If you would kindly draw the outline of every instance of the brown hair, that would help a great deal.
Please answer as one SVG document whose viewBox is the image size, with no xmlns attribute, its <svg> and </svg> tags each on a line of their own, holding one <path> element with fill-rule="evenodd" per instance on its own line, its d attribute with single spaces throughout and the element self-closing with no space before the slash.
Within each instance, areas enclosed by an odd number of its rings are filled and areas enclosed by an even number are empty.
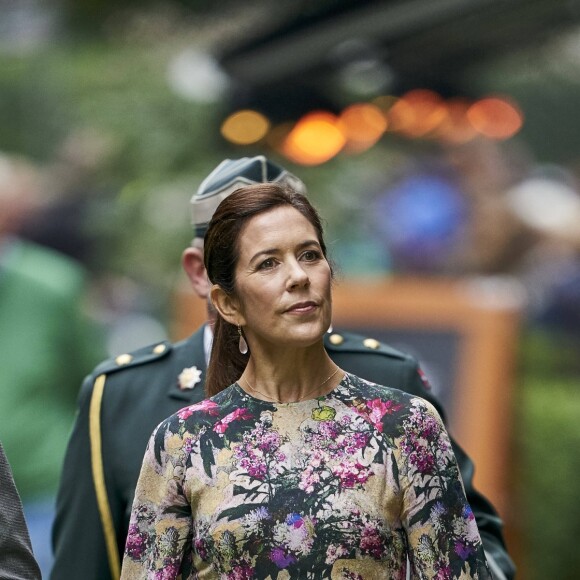
<svg viewBox="0 0 580 580">
<path fill-rule="evenodd" d="M 305 196 L 279 184 L 271 183 L 260 183 L 238 189 L 221 202 L 213 216 L 204 239 L 204 261 L 210 282 L 219 285 L 228 295 L 236 296 L 235 272 L 239 254 L 239 243 L 240 233 L 245 224 L 253 217 L 280 206 L 291 206 L 302 214 L 314 227 L 324 256 L 328 257 L 323 237 L 323 226 L 318 213 Z M 248 355 L 242 355 L 238 349 L 239 338 L 237 327 L 224 320 L 218 312 L 214 329 L 214 337 L 206 383 L 206 392 L 208 396 L 214 395 L 236 381 L 242 375 L 248 360 Z"/>
</svg>

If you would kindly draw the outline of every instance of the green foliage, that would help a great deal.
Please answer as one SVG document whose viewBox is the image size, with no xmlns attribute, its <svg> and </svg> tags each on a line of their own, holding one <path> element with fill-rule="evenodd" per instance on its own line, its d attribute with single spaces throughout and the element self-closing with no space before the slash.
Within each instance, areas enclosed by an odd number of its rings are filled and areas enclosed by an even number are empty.
<svg viewBox="0 0 580 580">
<path fill-rule="evenodd" d="M 0 63 L 0 87 L 3 98 L 0 104 L 0 116 L 9 128 L 0 135 L 0 148 L 10 150 L 22 149 L 42 159 L 48 159 L 60 140 L 72 130 L 81 127 L 95 127 L 112 138 L 115 151 L 113 166 L 115 176 L 122 178 L 141 176 L 144 168 L 148 175 L 161 175 L 192 168 L 191 151 L 200 152 L 199 142 L 202 138 L 206 149 L 216 146 L 215 137 L 216 107 L 184 101 L 172 93 L 166 82 L 166 68 L 172 52 L 169 47 L 147 50 L 140 46 L 115 45 L 100 43 L 59 46 L 22 58 L 5 57 Z M 21 137 L 36 132 L 38 139 Z"/>
<path fill-rule="evenodd" d="M 580 553 L 576 547 L 577 539 L 580 535 L 580 505 L 578 501 L 578 476 L 580 472 L 580 384 L 578 374 L 565 373 L 565 364 L 557 368 L 548 362 L 550 354 L 553 362 L 559 360 L 562 354 L 560 346 L 536 336 L 529 345 L 534 352 L 539 352 L 538 345 L 543 342 L 542 364 L 534 367 L 532 363 L 524 367 L 525 375 L 519 400 L 519 419 L 516 431 L 520 470 L 517 476 L 520 526 L 523 534 L 524 562 L 526 577 L 532 580 L 551 578 L 570 580 L 577 577 L 580 566 Z"/>
<path fill-rule="evenodd" d="M 218 125 L 221 115 L 219 106 L 195 103 L 182 99 L 172 92 L 166 80 L 167 63 L 180 48 L 167 42 L 147 47 L 123 43 L 79 43 L 46 46 L 43 51 L 20 56 L 5 54 L 0 57 L 0 151 L 23 155 L 48 168 L 61 161 L 62 147 L 74 134 L 89 133 L 105 144 L 102 154 L 83 176 L 83 191 L 65 192 L 83 197 L 90 206 L 89 224 L 91 236 L 98 244 L 96 270 L 128 275 L 138 282 L 150 286 L 163 304 L 179 270 L 179 255 L 192 237 L 187 202 L 209 167 L 215 166 L 222 156 Z"/>
</svg>

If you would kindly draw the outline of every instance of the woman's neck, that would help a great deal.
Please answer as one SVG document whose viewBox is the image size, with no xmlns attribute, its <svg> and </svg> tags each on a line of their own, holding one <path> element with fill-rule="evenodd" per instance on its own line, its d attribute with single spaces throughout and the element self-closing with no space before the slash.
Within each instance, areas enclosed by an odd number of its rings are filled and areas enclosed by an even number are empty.
<svg viewBox="0 0 580 580">
<path fill-rule="evenodd" d="M 254 397 L 274 402 L 294 402 L 318 397 L 331 391 L 339 383 L 343 376 L 336 364 L 332 361 L 326 352 L 322 341 L 310 347 L 298 349 L 285 349 L 282 355 L 269 356 L 268 353 L 257 353 L 253 351 L 239 382 L 241 387 Z"/>
</svg>

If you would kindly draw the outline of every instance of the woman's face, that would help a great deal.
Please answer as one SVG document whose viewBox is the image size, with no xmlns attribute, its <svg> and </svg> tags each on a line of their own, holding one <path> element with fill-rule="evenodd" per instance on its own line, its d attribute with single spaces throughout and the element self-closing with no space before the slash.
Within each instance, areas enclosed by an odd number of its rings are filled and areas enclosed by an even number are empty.
<svg viewBox="0 0 580 580">
<path fill-rule="evenodd" d="M 321 250 L 315 229 L 303 215 L 291 206 L 281 206 L 251 218 L 241 230 L 239 240 L 239 257 L 236 269 L 236 292 L 241 324 L 251 349 L 260 345 L 267 349 L 282 346 L 309 346 L 321 338 L 331 324 L 331 269 Z"/>
</svg>

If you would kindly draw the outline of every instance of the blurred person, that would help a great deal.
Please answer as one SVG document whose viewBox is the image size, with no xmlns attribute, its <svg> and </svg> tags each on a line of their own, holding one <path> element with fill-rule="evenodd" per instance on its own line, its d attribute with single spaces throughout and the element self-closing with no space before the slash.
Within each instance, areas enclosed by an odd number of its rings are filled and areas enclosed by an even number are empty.
<svg viewBox="0 0 580 580">
<path fill-rule="evenodd" d="M 102 185 L 102 173 L 115 151 L 114 140 L 105 132 L 91 128 L 74 128 L 54 151 L 52 161 L 43 168 L 43 192 L 47 193 L 37 209 L 28 215 L 20 230 L 21 237 L 69 256 L 83 265 L 90 277 L 90 305 L 92 316 L 97 319 L 105 337 L 105 357 L 138 348 L 146 343 L 166 339 L 167 334 L 163 325 L 154 314 L 155 306 L 146 287 L 136 282 L 129 276 L 112 272 L 107 266 L 107 255 L 115 253 L 120 242 L 118 230 L 111 219 L 103 220 L 114 203 L 110 190 Z"/>
<path fill-rule="evenodd" d="M 43 246 L 51 248 L 80 262 L 90 271 L 95 270 L 98 262 L 103 240 L 98 243 L 94 215 L 103 212 L 103 205 L 112 203 L 108 192 L 101 184 L 101 170 L 106 166 L 114 151 L 113 140 L 105 133 L 97 129 L 77 127 L 68 133 L 59 145 L 55 147 L 51 161 L 43 167 L 43 197 L 35 211 L 31 212 L 21 226 L 19 236 Z"/>
<path fill-rule="evenodd" d="M 40 580 L 41 574 L 33 553 L 20 498 L 13 479 L 12 472 L 1 442 L 0 443 L 0 578 L 15 580 Z"/>
<path fill-rule="evenodd" d="M 204 262 L 211 286 L 210 299 L 217 312 L 207 383 L 208 399 L 180 410 L 159 425 L 150 438 L 136 489 L 121 576 L 125 580 L 162 575 L 166 578 L 228 577 L 263 578 L 377 578 L 432 577 L 491 579 L 474 516 L 463 491 L 459 471 L 446 430 L 435 408 L 424 400 L 390 387 L 374 384 L 342 370 L 327 354 L 323 339 L 331 323 L 333 270 L 328 260 L 320 217 L 304 196 L 279 184 L 254 184 L 231 193 L 216 209 L 205 237 Z"/>
<path fill-rule="evenodd" d="M 534 236 L 510 210 L 506 201 L 505 191 L 519 179 L 528 161 L 525 152 L 515 144 L 499 143 L 480 137 L 462 145 L 442 149 L 441 162 L 451 171 L 464 199 L 462 234 L 455 247 L 445 273 L 460 275 L 502 276 L 511 274 L 534 240 Z"/>
<path fill-rule="evenodd" d="M 50 532 L 54 511 L 54 499 L 67 441 L 73 421 L 79 381 L 103 354 L 96 331 L 84 314 L 82 301 L 86 290 L 84 272 L 78 263 L 58 253 L 20 238 L 19 231 L 28 213 L 35 208 L 41 184 L 38 170 L 25 160 L 0 155 L 0 343 L 0 437 L 11 463 L 15 481 L 22 498 L 35 554 L 43 573 L 47 573 L 51 563 Z"/>
<path fill-rule="evenodd" d="M 306 187 L 296 176 L 262 156 L 224 161 L 209 174 L 192 197 L 193 220 L 195 232 L 192 244 L 183 251 L 182 264 L 196 294 L 208 303 L 208 322 L 186 339 L 175 344 L 163 341 L 103 362 L 85 380 L 81 390 L 77 420 L 70 439 L 60 484 L 53 538 L 55 561 L 51 576 L 53 580 L 66 580 L 81 571 L 87 580 L 117 578 L 129 526 L 129 516 L 144 452 L 151 432 L 162 420 L 184 407 L 205 399 L 204 388 L 212 340 L 212 327 L 216 314 L 209 301 L 209 284 L 203 261 L 203 239 L 209 222 L 219 202 L 240 187 L 255 183 L 272 182 L 286 185 L 305 193 Z M 378 384 L 392 385 L 427 400 L 443 413 L 415 359 L 375 340 L 344 332 L 331 331 L 323 336 L 325 349 L 336 364 L 346 371 Z M 491 505 L 473 486 L 474 464 L 452 439 L 468 499 L 476 519 L 488 560 L 497 579 L 514 578 L 514 567 L 507 553 L 502 535 L 502 522 Z"/>
<path fill-rule="evenodd" d="M 512 214 L 534 234 L 534 241 L 520 261 L 514 273 L 523 281 L 528 293 L 528 317 L 533 326 L 580 337 L 580 227 L 580 195 L 574 180 L 563 171 L 555 167 L 537 167 L 528 177 L 507 190 L 506 203 Z"/>
<path fill-rule="evenodd" d="M 577 225 L 580 218 L 580 196 L 576 181 L 570 173 L 557 165 L 536 165 L 519 150 L 487 142 L 484 147 L 480 142 L 464 149 L 462 155 L 456 150 L 454 154 L 456 169 L 461 171 L 470 205 L 468 235 L 458 255 L 458 272 L 515 278 L 526 292 L 525 315 L 528 323 L 535 329 L 577 334 L 580 330 L 580 230 Z"/>
</svg>

